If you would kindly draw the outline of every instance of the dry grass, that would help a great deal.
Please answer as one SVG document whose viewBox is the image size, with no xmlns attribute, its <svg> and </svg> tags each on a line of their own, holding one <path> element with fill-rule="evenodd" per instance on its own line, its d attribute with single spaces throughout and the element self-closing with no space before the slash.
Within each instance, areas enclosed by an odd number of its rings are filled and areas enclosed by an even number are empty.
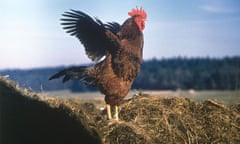
<svg viewBox="0 0 240 144">
<path fill-rule="evenodd" d="M 195 143 L 240 143 L 240 103 L 228 106 L 220 102 L 210 99 L 206 100 L 203 102 L 196 102 L 188 98 L 184 97 L 160 96 L 152 96 L 140 93 L 137 95 L 130 99 L 124 101 L 120 108 L 120 122 L 112 122 L 106 121 L 106 117 L 104 112 L 99 112 L 95 110 L 91 113 L 90 113 L 92 121 L 96 123 L 97 128 L 101 134 L 104 143 L 177 143 L 186 143 L 190 144 Z"/>
</svg>

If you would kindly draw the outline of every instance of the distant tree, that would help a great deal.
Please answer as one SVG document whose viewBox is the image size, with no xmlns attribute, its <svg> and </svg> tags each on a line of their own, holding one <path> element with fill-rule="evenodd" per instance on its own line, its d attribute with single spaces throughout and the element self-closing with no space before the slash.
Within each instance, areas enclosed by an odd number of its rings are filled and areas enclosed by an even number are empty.
<svg viewBox="0 0 240 144">
<path fill-rule="evenodd" d="M 177 57 L 175 58 L 164 58 L 159 60 L 155 58 L 151 60 L 144 61 L 142 65 L 141 70 L 133 85 L 133 89 L 143 89 L 156 90 L 169 89 L 173 90 L 180 89 L 186 89 L 209 90 L 240 90 L 240 57 L 228 57 L 219 59 L 213 58 L 195 58 Z M 62 84 L 61 79 L 52 81 L 48 81 L 48 77 L 65 67 L 58 67 L 56 68 L 43 68 L 24 70 L 17 69 L 5 70 L 0 70 L 0 76 L 9 75 L 9 79 L 11 79 L 15 81 L 21 86 L 34 91 L 48 91 L 57 90 L 68 89 L 74 92 L 91 91 L 95 91 L 96 88 L 86 85 L 78 81 L 72 81 Z"/>
</svg>

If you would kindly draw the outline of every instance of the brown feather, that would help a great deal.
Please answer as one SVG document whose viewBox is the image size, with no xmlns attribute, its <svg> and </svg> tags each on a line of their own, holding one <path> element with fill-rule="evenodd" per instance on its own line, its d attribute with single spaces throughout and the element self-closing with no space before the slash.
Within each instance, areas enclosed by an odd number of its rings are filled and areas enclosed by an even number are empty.
<svg viewBox="0 0 240 144">
<path fill-rule="evenodd" d="M 67 12 L 63 15 L 68 18 L 63 19 L 65 28 L 71 31 L 67 31 L 77 36 L 80 41 L 84 44 L 86 51 L 88 55 L 91 59 L 98 59 L 104 55 L 107 57 L 103 60 L 91 67 L 86 67 L 70 68 L 53 76 L 51 78 L 57 78 L 65 74 L 68 78 L 81 80 L 85 83 L 98 87 L 101 92 L 105 95 L 105 100 L 107 104 L 113 105 L 119 105 L 122 99 L 126 96 L 129 91 L 134 80 L 139 72 L 142 61 L 143 39 L 143 35 L 137 24 L 135 22 L 135 18 L 138 16 L 133 16 L 125 21 L 121 27 L 116 23 L 102 24 L 99 19 L 95 21 L 85 14 L 81 12 L 77 11 L 70 11 L 72 12 Z"/>
</svg>

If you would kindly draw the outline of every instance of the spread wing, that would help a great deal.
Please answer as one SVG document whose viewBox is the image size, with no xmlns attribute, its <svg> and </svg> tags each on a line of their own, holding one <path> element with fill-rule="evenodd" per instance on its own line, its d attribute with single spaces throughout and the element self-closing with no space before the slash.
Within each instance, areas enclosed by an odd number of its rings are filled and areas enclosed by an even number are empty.
<svg viewBox="0 0 240 144">
<path fill-rule="evenodd" d="M 72 10 L 63 14 L 63 18 L 61 19 L 63 27 L 66 31 L 68 33 L 73 36 L 76 36 L 81 42 L 84 45 L 86 53 L 91 60 L 96 61 L 100 60 L 109 50 L 112 47 L 113 41 L 108 37 L 110 31 L 111 35 L 116 35 L 117 32 L 120 31 L 120 26 L 119 24 L 114 22 L 112 23 L 103 24 L 99 19 L 94 19 L 89 16 L 81 11 Z"/>
</svg>

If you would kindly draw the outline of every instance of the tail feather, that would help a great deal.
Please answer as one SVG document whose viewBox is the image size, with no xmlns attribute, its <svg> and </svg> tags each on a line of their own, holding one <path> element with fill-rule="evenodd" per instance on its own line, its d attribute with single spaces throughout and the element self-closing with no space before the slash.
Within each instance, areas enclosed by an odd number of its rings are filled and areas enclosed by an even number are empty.
<svg viewBox="0 0 240 144">
<path fill-rule="evenodd" d="M 73 67 L 66 69 L 60 71 L 49 78 L 49 80 L 56 79 L 61 77 L 64 76 L 63 80 L 63 84 L 64 83 L 69 80 L 72 79 L 76 79 L 82 81 L 87 84 L 93 85 L 95 81 L 95 79 L 90 77 L 88 74 L 88 67 L 82 66 L 78 67 Z"/>
<path fill-rule="evenodd" d="M 54 79 L 61 78 L 59 77 L 66 75 L 66 73 L 67 69 L 63 69 L 65 70 L 62 70 L 58 72 L 49 78 L 48 80 L 53 80 Z M 67 76 L 65 76 L 65 77 L 66 77 Z"/>
</svg>

